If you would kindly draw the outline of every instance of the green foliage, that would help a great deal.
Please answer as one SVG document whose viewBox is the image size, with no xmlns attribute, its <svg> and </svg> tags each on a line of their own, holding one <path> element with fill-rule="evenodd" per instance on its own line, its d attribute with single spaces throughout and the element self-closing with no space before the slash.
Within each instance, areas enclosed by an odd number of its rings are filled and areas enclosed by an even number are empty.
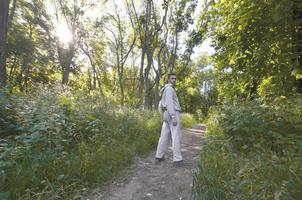
<svg viewBox="0 0 302 200">
<path fill-rule="evenodd" d="M 69 198 L 75 192 L 97 183 L 101 183 L 113 177 L 119 169 L 130 163 L 135 155 L 146 153 L 156 145 L 160 131 L 161 119 L 156 112 L 132 110 L 118 107 L 110 103 L 97 93 L 89 94 L 80 91 L 68 92 L 60 92 L 59 88 L 49 89 L 41 87 L 29 94 L 20 94 L 11 110 L 14 112 L 6 112 L 7 116 L 14 116 L 13 122 L 17 125 L 19 132 L 17 136 L 11 135 L 0 139 L 0 154 L 1 158 L 0 165 L 0 199 L 56 199 Z M 6 127 L 3 134 L 8 136 L 10 129 Z M 5 100 L 1 99 L 1 104 L 5 105 Z"/>
<path fill-rule="evenodd" d="M 7 91 L 5 90 L 0 90 L 0 137 L 2 137 L 5 135 L 13 134 L 17 132 L 16 121 L 16 112 L 14 109 L 15 98 L 9 96 Z"/>
<path fill-rule="evenodd" d="M 222 0 L 208 0 L 200 17 L 200 27 L 212 40 L 216 53 L 214 58 L 215 74 L 215 85 L 219 92 L 220 100 L 225 101 L 241 99 L 250 99 L 256 96 L 266 97 L 268 95 L 276 97 L 277 96 L 286 95 L 295 89 L 294 81 L 296 80 L 295 69 L 297 65 L 295 61 L 296 54 L 294 49 L 293 32 L 294 27 L 293 14 L 293 1 L 287 0 L 283 0 L 276 2 L 271 0 L 265 1 L 255 1 L 253 2 L 246 0 L 239 1 L 235 0 L 226 1 Z"/>
<path fill-rule="evenodd" d="M 298 82 L 300 71 L 297 62 L 300 33 L 297 29 L 299 22 L 295 21 L 294 10 L 300 10 L 301 2 L 286 0 L 277 1 L 219 0 L 207 0 L 200 17 L 200 32 L 205 33 L 211 38 L 212 44 L 216 51 L 214 58 L 214 68 L 212 76 L 213 83 L 218 93 L 218 106 L 209 108 L 209 115 L 207 119 L 207 138 L 200 156 L 199 170 L 194 176 L 193 199 L 300 199 L 302 195 L 302 161 L 302 145 L 301 96 L 296 94 L 299 88 Z"/>
<path fill-rule="evenodd" d="M 181 124 L 183 128 L 187 128 L 191 127 L 197 123 L 196 120 L 192 114 L 184 113 L 182 114 L 181 115 Z"/>
<path fill-rule="evenodd" d="M 299 199 L 302 195 L 301 191 L 302 185 L 302 159 L 301 155 L 302 147 L 302 125 L 301 121 L 302 109 L 301 105 L 302 97 L 298 95 L 294 95 L 289 98 L 281 97 L 270 101 L 269 103 L 263 103 L 256 101 L 224 105 L 211 108 L 209 116 L 207 120 L 207 137 L 204 143 L 204 147 L 200 155 L 200 161 L 199 170 L 194 177 L 194 190 L 193 195 L 195 199 Z"/>
<path fill-rule="evenodd" d="M 17 5 L 15 12 L 8 31 L 8 44 L 7 75 L 9 85 L 16 90 L 25 90 L 31 85 L 39 83 L 49 84 L 53 83 L 55 78 L 54 75 L 57 70 L 54 63 L 54 41 L 51 35 L 50 25 L 51 21 L 48 15 L 44 3 L 38 0 L 28 1 L 20 0 Z"/>
<path fill-rule="evenodd" d="M 269 104 L 262 104 L 259 102 L 245 102 L 240 104 L 226 105 L 219 107 L 213 111 L 209 119 L 209 134 L 224 134 L 232 138 L 232 143 L 234 148 L 239 151 L 248 151 L 252 148 L 254 150 L 263 146 L 265 146 L 270 149 L 277 152 L 282 153 L 284 149 L 291 150 L 299 150 L 302 139 L 301 131 L 302 133 L 301 108 L 301 97 L 296 96 L 289 99 L 284 98 L 277 99 Z"/>
<path fill-rule="evenodd" d="M 232 199 L 236 200 L 251 199 L 284 199 L 295 200 L 301 198 L 302 178 L 302 163 L 301 157 L 296 157 L 290 154 L 285 156 L 281 156 L 269 151 L 261 154 L 253 153 L 248 156 L 239 152 L 233 153 L 230 142 L 223 137 L 215 137 L 203 142 L 205 143 L 200 155 L 199 171 L 194 175 L 193 186 L 193 199 L 204 200 L 215 200 Z"/>
<path fill-rule="evenodd" d="M 217 90 L 212 83 L 214 79 L 214 75 L 212 65 L 212 58 L 208 53 L 203 53 L 198 57 L 197 61 L 187 66 L 185 63 L 180 63 L 177 67 L 176 71 L 177 75 L 177 92 L 183 111 L 194 114 L 197 120 L 201 121 L 205 119 L 211 106 L 213 106 L 217 104 L 218 95 Z"/>
</svg>

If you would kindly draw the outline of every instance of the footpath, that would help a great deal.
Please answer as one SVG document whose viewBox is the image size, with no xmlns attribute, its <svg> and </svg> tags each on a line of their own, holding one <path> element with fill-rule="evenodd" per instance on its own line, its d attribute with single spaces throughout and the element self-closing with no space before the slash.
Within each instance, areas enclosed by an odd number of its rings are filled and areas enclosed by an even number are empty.
<svg viewBox="0 0 302 200">
<path fill-rule="evenodd" d="M 154 157 L 155 153 L 154 151 L 149 154 L 147 158 L 137 158 L 133 165 L 128 170 L 127 175 L 119 180 L 113 182 L 106 186 L 104 192 L 100 193 L 96 192 L 84 199 L 97 200 L 189 200 L 191 195 L 192 187 L 193 173 L 197 170 L 199 155 L 201 148 L 201 140 L 206 127 L 200 123 L 194 127 L 184 130 L 183 129 L 182 150 L 183 157 L 185 161 L 184 166 L 178 167 L 173 166 L 171 143 L 168 152 L 165 156 L 165 160 L 159 164 L 154 164 Z"/>
</svg>

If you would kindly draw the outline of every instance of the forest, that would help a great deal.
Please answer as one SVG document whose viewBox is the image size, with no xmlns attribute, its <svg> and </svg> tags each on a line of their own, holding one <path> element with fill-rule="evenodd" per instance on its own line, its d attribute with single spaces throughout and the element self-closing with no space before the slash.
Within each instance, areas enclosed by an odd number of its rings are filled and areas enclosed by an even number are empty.
<svg viewBox="0 0 302 200">
<path fill-rule="evenodd" d="M 167 75 L 174 71 L 177 75 L 176 89 L 182 109 L 182 127 L 187 128 L 201 122 L 206 125 L 206 133 L 202 140 L 203 147 L 200 151 L 198 168 L 193 177 L 192 199 L 212 200 L 237 199 L 302 199 L 302 0 L 202 0 L 0 0 L 0 199 L 71 199 L 76 194 L 105 183 L 118 175 L 121 170 L 132 163 L 136 156 L 145 156 L 157 146 L 163 116 L 156 110 L 161 97 L 161 90 L 167 79 Z M 208 52 L 204 45 L 207 41 L 215 52 Z"/>
</svg>

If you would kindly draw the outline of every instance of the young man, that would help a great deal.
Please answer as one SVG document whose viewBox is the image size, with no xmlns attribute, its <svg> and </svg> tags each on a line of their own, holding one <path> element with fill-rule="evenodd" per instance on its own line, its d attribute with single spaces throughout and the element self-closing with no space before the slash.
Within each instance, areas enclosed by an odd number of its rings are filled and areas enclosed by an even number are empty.
<svg viewBox="0 0 302 200">
<path fill-rule="evenodd" d="M 179 101 L 174 88 L 176 84 L 176 74 L 171 72 L 168 76 L 168 82 L 165 86 L 163 90 L 161 102 L 164 108 L 162 129 L 161 130 L 161 136 L 160 136 L 155 157 L 155 162 L 156 164 L 164 160 L 164 155 L 166 152 L 171 135 L 172 137 L 173 160 L 175 166 L 182 166 L 183 162 L 181 151 L 181 137 L 180 114 L 181 109 L 180 106 Z"/>
</svg>

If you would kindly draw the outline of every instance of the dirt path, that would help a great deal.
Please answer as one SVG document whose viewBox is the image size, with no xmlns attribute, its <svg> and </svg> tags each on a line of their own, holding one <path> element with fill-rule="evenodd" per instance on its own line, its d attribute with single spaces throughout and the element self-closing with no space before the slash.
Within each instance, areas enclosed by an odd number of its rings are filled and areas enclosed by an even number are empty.
<svg viewBox="0 0 302 200">
<path fill-rule="evenodd" d="M 189 200 L 192 186 L 192 174 L 197 167 L 198 159 L 198 154 L 201 148 L 201 138 L 205 129 L 203 125 L 199 124 L 192 128 L 183 131 L 182 149 L 183 157 L 186 161 L 183 167 L 175 167 L 172 163 L 172 152 L 170 147 L 166 156 L 165 155 L 166 160 L 156 166 L 154 163 L 154 156 L 155 152 L 153 152 L 146 158 L 139 158 L 132 167 L 130 174 L 123 179 L 108 186 L 102 194 L 95 194 L 88 199 L 101 200 Z"/>
</svg>

